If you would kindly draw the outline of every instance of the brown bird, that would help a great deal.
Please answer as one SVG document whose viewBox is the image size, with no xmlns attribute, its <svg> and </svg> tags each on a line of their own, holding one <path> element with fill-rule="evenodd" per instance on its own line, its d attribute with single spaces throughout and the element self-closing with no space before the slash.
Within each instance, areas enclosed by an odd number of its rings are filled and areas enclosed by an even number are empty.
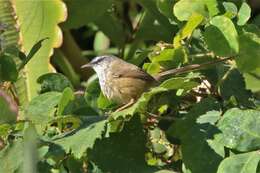
<svg viewBox="0 0 260 173">
<path fill-rule="evenodd" d="M 88 67 L 92 67 L 95 71 L 99 79 L 100 86 L 103 93 L 108 99 L 114 101 L 119 104 L 124 106 L 118 109 L 119 111 L 130 106 L 140 97 L 142 93 L 146 91 L 157 83 L 155 79 L 150 75 L 137 66 L 129 63 L 123 60 L 111 55 L 105 55 L 103 56 L 99 56 L 95 58 L 88 64 L 82 66 L 82 68 Z"/>
<path fill-rule="evenodd" d="M 159 83 L 158 81 L 163 77 L 168 75 L 177 74 L 197 69 L 226 60 L 231 58 L 222 59 L 202 64 L 194 64 L 183 67 L 176 69 L 169 70 L 161 73 L 154 77 L 150 75 L 137 66 L 129 63 L 123 60 L 112 55 L 105 55 L 99 56 L 94 58 L 91 62 L 87 64 L 82 66 L 82 68 L 88 67 L 92 67 L 95 71 L 99 79 L 100 86 L 103 93 L 108 99 L 116 102 L 121 105 L 125 105 L 116 110 L 118 111 L 122 110 L 132 105 L 141 95 L 145 91 Z"/>
</svg>

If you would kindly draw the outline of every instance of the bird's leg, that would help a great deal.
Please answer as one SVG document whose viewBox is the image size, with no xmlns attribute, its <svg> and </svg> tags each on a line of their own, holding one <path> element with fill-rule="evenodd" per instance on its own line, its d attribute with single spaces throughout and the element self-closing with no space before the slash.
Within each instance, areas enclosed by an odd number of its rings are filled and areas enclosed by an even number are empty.
<svg viewBox="0 0 260 173">
<path fill-rule="evenodd" d="M 135 100 L 133 99 L 131 99 L 128 103 L 118 108 L 115 112 L 118 112 L 123 110 L 131 106 L 135 103 Z"/>
</svg>

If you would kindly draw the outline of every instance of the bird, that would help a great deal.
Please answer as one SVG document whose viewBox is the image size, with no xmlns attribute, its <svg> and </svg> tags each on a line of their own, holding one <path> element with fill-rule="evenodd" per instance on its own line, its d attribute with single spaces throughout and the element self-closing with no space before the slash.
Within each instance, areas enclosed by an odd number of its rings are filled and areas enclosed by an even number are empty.
<svg viewBox="0 0 260 173">
<path fill-rule="evenodd" d="M 90 67 L 94 69 L 98 77 L 101 90 L 105 97 L 106 97 L 110 100 L 115 102 L 121 106 L 117 111 L 123 110 L 123 109 L 127 108 L 136 102 L 139 97 L 146 91 L 150 89 L 150 88 L 158 83 L 156 79 L 136 65 L 129 63 L 115 56 L 111 55 L 104 55 L 102 56 L 97 56 L 87 64 L 83 65 L 82 68 Z"/>
<path fill-rule="evenodd" d="M 160 73 L 155 76 L 151 76 L 139 67 L 133 64 L 127 62 L 113 55 L 101 55 L 103 56 L 98 56 L 93 59 L 88 63 L 80 67 L 85 68 L 89 67 L 94 69 L 98 77 L 101 90 L 105 97 L 106 97 L 110 100 L 115 102 L 122 106 L 115 111 L 120 111 L 125 109 L 129 107 L 134 104 L 143 93 L 147 91 L 151 88 L 158 85 L 163 77 L 170 75 L 174 75 L 183 73 L 204 68 L 211 65 L 224 61 L 231 59 L 232 57 L 225 58 L 201 64 L 193 64 L 182 67 L 175 69 L 168 70 Z"/>
</svg>

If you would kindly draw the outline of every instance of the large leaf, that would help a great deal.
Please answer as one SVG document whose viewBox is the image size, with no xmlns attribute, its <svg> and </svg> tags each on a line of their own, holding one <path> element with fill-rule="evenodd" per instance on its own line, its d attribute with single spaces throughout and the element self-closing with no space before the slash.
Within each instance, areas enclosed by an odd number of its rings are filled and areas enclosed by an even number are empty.
<svg viewBox="0 0 260 173">
<path fill-rule="evenodd" d="M 246 87 L 246 88 L 251 90 L 252 92 L 256 92 L 260 91 L 260 68 L 257 68 L 256 70 L 249 73 L 245 73 L 243 74 L 245 79 Z"/>
<path fill-rule="evenodd" d="M 18 108 L 17 104 L 13 101 L 11 97 L 4 92 L 5 91 L 0 90 L 0 124 L 3 123 L 13 123 L 15 122 L 18 115 Z"/>
<path fill-rule="evenodd" d="M 249 72 L 254 70 L 259 67 L 260 67 L 260 34 L 259 36 L 260 31 L 259 28 L 255 27 L 253 27 L 254 25 L 253 26 L 249 26 L 244 28 L 241 32 L 239 36 L 239 43 L 240 45 L 239 56 L 235 59 L 238 67 L 242 72 Z"/>
<path fill-rule="evenodd" d="M 23 145 L 23 141 L 21 140 L 17 140 L 16 142 L 12 143 L 0 152 L 0 172 L 7 173 L 12 173 L 18 170 L 19 169 L 21 169 L 23 161 L 23 149 L 24 149 Z"/>
<path fill-rule="evenodd" d="M 103 138 L 95 143 L 94 148 L 90 151 L 89 156 L 90 161 L 94 163 L 104 172 L 123 173 L 140 172 L 145 173 L 151 172 L 152 169 L 148 167 L 145 161 L 145 136 L 142 125 L 138 116 L 134 116 L 124 127 L 124 129 L 119 133 L 115 133 L 109 134 L 109 138 Z"/>
<path fill-rule="evenodd" d="M 219 104 L 213 99 L 204 99 L 199 103 L 193 106 L 190 112 L 186 115 L 184 119 L 178 120 L 168 129 L 167 134 L 171 136 L 180 138 L 181 142 L 181 146 L 183 161 L 186 167 L 193 173 L 199 173 L 204 172 L 211 173 L 215 173 L 221 160 L 223 159 L 224 155 L 224 146 L 221 142 L 216 136 L 220 134 L 220 132 L 216 126 L 214 125 L 220 117 L 221 112 L 219 112 Z"/>
<path fill-rule="evenodd" d="M 43 74 L 52 71 L 52 69 L 49 63 L 49 58 L 52 53 L 54 47 L 60 46 L 62 39 L 62 35 L 57 23 L 64 21 L 66 17 L 66 9 L 64 3 L 61 1 L 56 0 L 50 1 L 38 1 L 36 0 L 26 1 L 14 0 L 16 1 L 11 1 L 16 13 L 18 24 L 19 22 L 21 41 L 22 41 L 23 49 L 27 54 L 36 42 L 44 38 L 50 38 L 44 42 L 41 48 L 35 55 L 31 61 L 26 65 L 20 80 L 17 85 L 17 90 L 20 97 L 23 97 L 22 104 L 27 102 L 37 95 L 39 87 L 36 82 L 37 78 Z M 29 9 L 30 13 L 27 13 Z"/>
<path fill-rule="evenodd" d="M 133 116 L 135 113 L 140 112 L 145 112 L 147 109 L 148 104 L 151 99 L 154 95 L 168 91 L 166 88 L 160 87 L 158 87 L 151 89 L 151 91 L 143 93 L 142 95 L 134 105 L 129 108 L 123 110 L 119 112 L 113 112 L 110 118 L 115 120 L 118 119 L 122 118 L 125 119 Z"/>
<path fill-rule="evenodd" d="M 251 107 L 255 104 L 252 103 L 252 95 L 251 91 L 246 89 L 246 87 L 244 79 L 242 75 L 237 69 L 232 69 L 220 85 L 220 93 L 223 99 L 228 101 L 232 97 L 234 97 L 239 106 L 250 107 Z"/>
<path fill-rule="evenodd" d="M 25 111 L 25 117 L 32 121 L 33 122 L 38 125 L 42 125 L 43 126 L 50 121 L 54 119 L 54 115 L 56 108 L 55 108 L 58 104 L 61 98 L 61 93 L 55 92 L 47 92 L 36 97 L 31 101 Z"/>
<path fill-rule="evenodd" d="M 249 151 L 253 150 L 258 149 L 260 148 L 260 111 L 254 110 L 242 110 L 235 108 L 228 110 L 223 116 L 223 117 L 218 124 L 219 129 L 222 131 L 223 135 L 222 139 L 224 144 L 228 147 L 240 151 Z"/>
<path fill-rule="evenodd" d="M 212 50 L 216 55 L 223 56 L 229 56 L 237 54 L 239 50 L 238 35 L 238 34 L 234 25 L 232 21 L 228 18 L 224 16 L 215 16 L 210 22 L 211 26 L 206 27 L 205 34 L 204 33 L 205 40 L 210 50 Z"/>
<path fill-rule="evenodd" d="M 71 151 L 73 155 L 77 158 L 81 158 L 82 157 L 84 153 L 86 153 L 88 149 L 92 149 L 94 145 L 96 140 L 101 138 L 106 126 L 106 121 L 104 120 L 102 121 L 90 124 L 86 124 L 84 127 L 82 127 L 74 133 L 63 138 L 56 140 L 55 143 L 61 146 L 67 153 L 70 151 Z"/>
<path fill-rule="evenodd" d="M 234 155 L 223 160 L 219 166 L 217 173 L 256 173 L 257 169 L 260 159 L 260 155 L 258 151 L 256 151 L 247 153 L 242 154 Z"/>
<path fill-rule="evenodd" d="M 154 56 L 150 57 L 152 63 L 158 63 L 162 66 L 168 69 L 173 68 L 175 68 L 184 63 L 187 57 L 186 52 L 185 54 L 185 49 L 183 47 L 179 47 L 175 49 L 169 48 L 167 48 L 163 50 L 158 54 Z"/>
<path fill-rule="evenodd" d="M 200 0 L 179 0 L 174 6 L 174 14 L 180 21 L 184 21 L 188 20 L 193 13 L 198 13 L 202 15 L 203 16 L 207 16 L 207 10 L 205 4 Z"/>
<path fill-rule="evenodd" d="M 189 18 L 188 22 L 186 24 L 181 30 L 174 38 L 174 46 L 177 47 L 181 46 L 181 42 L 179 42 L 187 37 L 191 36 L 191 35 L 197 26 L 199 26 L 202 21 L 203 21 L 204 17 L 202 15 L 195 13 L 193 13 Z"/>
</svg>

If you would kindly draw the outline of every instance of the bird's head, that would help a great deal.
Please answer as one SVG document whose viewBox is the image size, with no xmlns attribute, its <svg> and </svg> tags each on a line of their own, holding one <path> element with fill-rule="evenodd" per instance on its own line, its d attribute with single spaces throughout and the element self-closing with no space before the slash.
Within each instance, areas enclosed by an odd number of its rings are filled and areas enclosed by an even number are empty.
<svg viewBox="0 0 260 173">
<path fill-rule="evenodd" d="M 110 64 L 114 61 L 118 59 L 118 58 L 112 55 L 101 55 L 103 56 L 98 56 L 93 59 L 88 63 L 82 66 L 81 67 L 81 68 L 85 68 L 89 67 L 93 68 L 96 72 L 100 70 L 102 70 L 108 67 L 109 67 Z"/>
</svg>

